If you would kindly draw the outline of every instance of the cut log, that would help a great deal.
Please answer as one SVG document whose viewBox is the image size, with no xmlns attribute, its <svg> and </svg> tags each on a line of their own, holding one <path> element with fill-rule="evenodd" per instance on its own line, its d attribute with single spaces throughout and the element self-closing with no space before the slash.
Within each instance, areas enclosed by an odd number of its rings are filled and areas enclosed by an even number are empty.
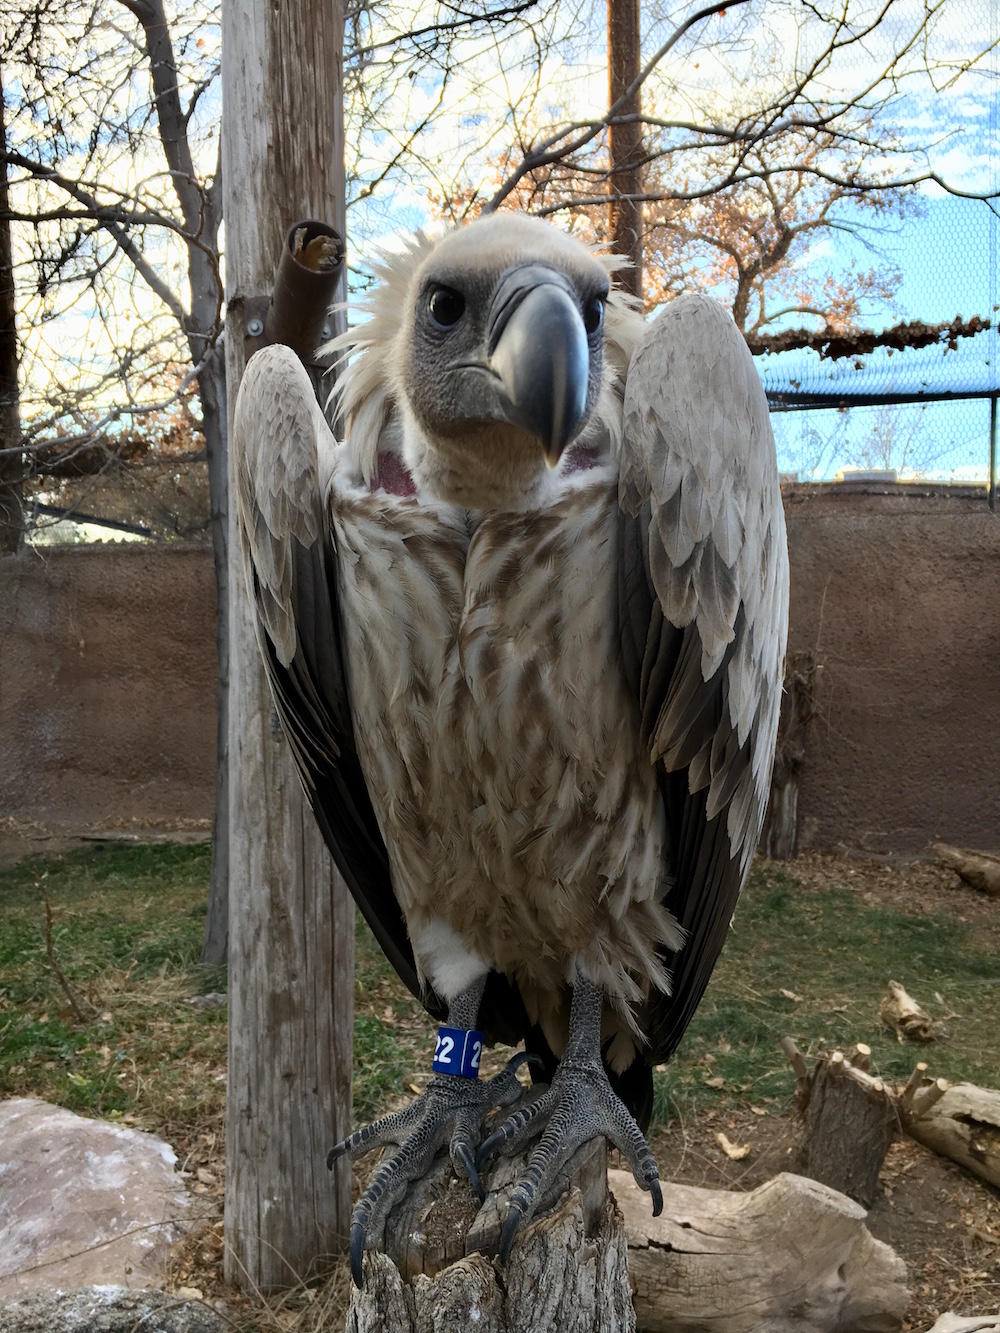
<svg viewBox="0 0 1000 1333">
<path fill-rule="evenodd" d="M 840 1051 L 819 1058 L 807 1084 L 800 1091 L 800 1105 L 803 1115 L 802 1137 L 795 1168 L 803 1175 L 827 1185 L 869 1208 L 877 1196 L 879 1173 L 899 1123 L 894 1098 L 882 1081 L 847 1060 Z M 868 1047 L 863 1048 L 862 1060 L 866 1063 Z"/>
<path fill-rule="evenodd" d="M 942 843 L 936 843 L 931 847 L 939 863 L 953 870 L 970 886 L 991 896 L 1000 898 L 1000 858 L 989 854 L 958 848 Z"/>
<path fill-rule="evenodd" d="M 900 1101 L 900 1118 L 905 1133 L 928 1148 L 955 1161 L 996 1187 L 1000 1187 L 1000 1092 L 966 1083 L 942 1087 L 943 1079 L 915 1091 L 909 1106 Z"/>
<path fill-rule="evenodd" d="M 390 1215 L 382 1252 L 369 1253 L 364 1260 L 365 1286 L 353 1293 L 346 1326 L 348 1333 L 462 1333 L 474 1326 L 478 1333 L 630 1333 L 636 1328 L 627 1274 L 627 1245 L 622 1218 L 607 1188 L 606 1146 L 602 1138 L 579 1150 L 564 1173 L 564 1194 L 553 1209 L 524 1228 L 515 1241 L 508 1266 L 502 1271 L 494 1259 L 513 1184 L 526 1168 L 525 1156 L 502 1159 L 493 1175 L 486 1200 L 480 1209 L 467 1181 L 457 1181 L 447 1156 L 439 1159 Z"/>
<path fill-rule="evenodd" d="M 1000 1333 L 1000 1314 L 972 1316 L 960 1316 L 950 1311 L 939 1317 L 928 1333 Z"/>
<path fill-rule="evenodd" d="M 845 1196 L 817 1182 L 783 1173 L 750 1193 L 718 1191 L 673 1184 L 664 1185 L 664 1210 L 656 1220 L 649 1216 L 648 1200 L 625 1171 L 610 1171 L 608 1180 L 626 1222 L 629 1268 L 638 1327 L 642 1333 L 866 1333 L 889 1333 L 900 1328 L 908 1302 L 905 1265 L 888 1245 L 874 1239 L 864 1225 L 865 1211 Z"/>
</svg>

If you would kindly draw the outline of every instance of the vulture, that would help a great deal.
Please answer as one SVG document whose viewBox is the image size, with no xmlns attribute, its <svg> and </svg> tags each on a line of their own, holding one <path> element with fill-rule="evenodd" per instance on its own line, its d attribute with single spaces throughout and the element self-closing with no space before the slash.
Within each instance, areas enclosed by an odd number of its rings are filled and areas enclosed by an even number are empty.
<svg viewBox="0 0 1000 1333">
<path fill-rule="evenodd" d="M 236 501 L 250 600 L 274 702 L 320 829 L 364 916 L 401 979 L 440 1023 L 431 1083 L 411 1105 L 349 1135 L 329 1156 L 386 1150 L 351 1219 L 352 1276 L 361 1285 L 363 1251 L 380 1240 L 388 1211 L 443 1148 L 481 1194 L 480 1172 L 494 1152 L 534 1144 L 511 1201 L 500 1244 L 501 1261 L 577 1146 L 600 1135 L 618 1148 L 659 1212 L 658 1168 L 644 1137 L 652 1106 L 652 1068 L 670 1057 L 695 1011 L 725 939 L 765 816 L 778 717 L 787 626 L 788 578 L 784 520 L 767 403 L 746 344 L 724 307 L 701 295 L 678 295 L 648 324 L 611 281 L 621 262 L 530 216 L 498 213 L 433 239 L 419 232 L 383 261 L 365 319 L 335 343 L 346 366 L 334 389 L 345 438 L 335 440 L 297 356 L 279 344 L 262 349 L 248 363 L 236 407 L 233 443 Z M 517 1100 L 521 1063 L 547 1088 L 483 1139 L 484 1116 Z M 477 1077 L 484 1042 L 524 1046 L 492 1081 Z"/>
</svg>

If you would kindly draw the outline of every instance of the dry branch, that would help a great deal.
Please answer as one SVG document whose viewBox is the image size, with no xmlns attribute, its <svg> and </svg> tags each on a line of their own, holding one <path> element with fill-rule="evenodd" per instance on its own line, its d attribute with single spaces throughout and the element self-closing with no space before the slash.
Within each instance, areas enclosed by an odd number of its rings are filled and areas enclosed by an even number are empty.
<svg viewBox="0 0 1000 1333">
<path fill-rule="evenodd" d="M 936 842 L 932 849 L 939 863 L 955 871 L 961 879 L 974 888 L 994 897 L 1000 898 L 1000 858 L 986 853 L 971 851 Z"/>
<path fill-rule="evenodd" d="M 920 1042 L 932 1042 L 945 1033 L 943 1025 L 931 1019 L 930 1015 L 914 1000 L 900 983 L 890 980 L 888 984 L 887 993 L 881 1002 L 879 1011 L 882 1021 L 896 1032 L 898 1041 L 910 1040 Z"/>
<path fill-rule="evenodd" d="M 628 1240 L 629 1272 L 639 1329 L 649 1333 L 845 1333 L 886 1333 L 899 1328 L 908 1302 L 904 1265 L 889 1246 L 872 1238 L 864 1224 L 865 1211 L 843 1195 L 801 1175 L 781 1174 L 749 1194 L 719 1191 L 674 1184 L 664 1185 L 664 1210 L 658 1219 L 649 1217 L 648 1200 L 625 1171 L 610 1171 L 608 1180 L 624 1217 Z"/>
<path fill-rule="evenodd" d="M 1000 1333 L 1000 1312 L 994 1315 L 961 1316 L 950 1311 L 939 1317 L 928 1333 Z"/>
<path fill-rule="evenodd" d="M 85 1025 L 87 1020 L 69 983 L 56 958 L 53 940 L 53 919 L 51 905 L 42 878 L 37 869 L 33 867 L 33 876 L 44 901 L 46 952 L 49 962 L 65 996 L 77 1025 Z"/>
</svg>

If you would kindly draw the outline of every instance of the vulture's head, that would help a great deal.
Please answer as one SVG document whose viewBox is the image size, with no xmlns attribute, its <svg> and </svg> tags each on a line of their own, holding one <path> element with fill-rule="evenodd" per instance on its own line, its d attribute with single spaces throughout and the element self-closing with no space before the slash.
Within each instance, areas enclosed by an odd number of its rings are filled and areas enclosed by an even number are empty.
<svg viewBox="0 0 1000 1333">
<path fill-rule="evenodd" d="M 351 446 L 366 476 L 373 475 L 379 451 L 397 450 L 419 485 L 440 498 L 471 507 L 521 508 L 531 504 L 570 444 L 580 439 L 596 448 L 613 448 L 620 430 L 621 386 L 638 318 L 611 289 L 611 275 L 619 260 L 600 255 L 548 224 L 524 215 L 491 215 L 433 241 L 418 233 L 402 255 L 388 258 L 379 272 L 380 283 L 370 303 L 371 319 L 352 330 L 340 343 L 363 352 L 344 376 L 340 391 Z"/>
</svg>

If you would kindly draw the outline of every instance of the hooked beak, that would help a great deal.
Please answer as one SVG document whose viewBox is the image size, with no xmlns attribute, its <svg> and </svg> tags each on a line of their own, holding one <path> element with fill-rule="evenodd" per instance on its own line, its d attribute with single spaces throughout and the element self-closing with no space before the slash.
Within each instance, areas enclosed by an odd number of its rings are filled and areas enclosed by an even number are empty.
<svg viewBox="0 0 1000 1333">
<path fill-rule="evenodd" d="M 504 414 L 510 422 L 539 439 L 548 468 L 556 468 L 563 452 L 585 418 L 590 371 L 590 350 L 577 298 L 567 277 L 543 264 L 529 264 L 510 270 L 501 278 L 490 308 L 487 348 L 490 366 L 500 381 L 504 403 Z"/>
</svg>

